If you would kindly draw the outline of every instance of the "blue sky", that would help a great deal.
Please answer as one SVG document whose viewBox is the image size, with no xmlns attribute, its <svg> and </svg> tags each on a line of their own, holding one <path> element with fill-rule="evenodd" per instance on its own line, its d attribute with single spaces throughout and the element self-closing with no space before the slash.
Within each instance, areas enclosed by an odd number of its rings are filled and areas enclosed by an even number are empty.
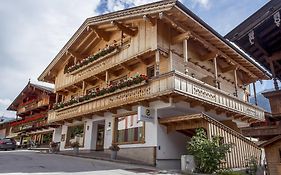
<svg viewBox="0 0 281 175">
<path fill-rule="evenodd" d="M 0 0 L 0 19 L 1 23 L 0 34 L 0 83 L 1 87 L 0 96 L 0 115 L 13 116 L 14 114 L 5 110 L 8 106 L 26 85 L 30 78 L 32 82 L 36 83 L 37 78 L 87 17 L 95 16 L 101 14 L 151 2 L 148 0 L 109 0 L 52 0 Z M 182 0 L 181 2 L 222 35 L 224 35 L 265 4 L 269 0 Z M 272 82 L 265 82 L 261 85 L 258 83 L 258 91 L 268 88 L 272 88 Z"/>
</svg>

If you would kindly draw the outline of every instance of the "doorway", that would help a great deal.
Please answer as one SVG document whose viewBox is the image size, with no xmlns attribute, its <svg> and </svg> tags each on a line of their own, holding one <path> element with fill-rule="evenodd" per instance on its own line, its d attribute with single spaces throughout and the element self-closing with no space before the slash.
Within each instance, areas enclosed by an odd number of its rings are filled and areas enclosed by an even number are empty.
<svg viewBox="0 0 281 175">
<path fill-rule="evenodd" d="M 105 125 L 103 124 L 98 124 L 97 127 L 97 135 L 96 146 L 96 150 L 103 150 L 104 148 L 104 135 Z"/>
</svg>

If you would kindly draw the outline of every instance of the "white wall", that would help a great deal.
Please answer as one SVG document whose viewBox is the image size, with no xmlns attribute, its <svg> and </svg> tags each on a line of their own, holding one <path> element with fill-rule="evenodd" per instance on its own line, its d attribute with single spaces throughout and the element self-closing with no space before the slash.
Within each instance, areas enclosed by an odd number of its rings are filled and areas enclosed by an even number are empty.
<svg viewBox="0 0 281 175">
<path fill-rule="evenodd" d="M 180 133 L 175 131 L 170 133 L 167 133 L 167 130 L 165 126 L 159 125 L 157 135 L 158 133 L 157 140 L 157 150 L 156 159 L 180 159 L 182 154 L 183 155 L 186 154 L 188 137 Z"/>
<path fill-rule="evenodd" d="M 65 150 L 65 146 L 66 142 L 67 132 L 68 126 L 66 125 L 62 125 L 62 132 L 61 133 L 62 135 L 65 134 L 65 137 L 64 141 L 61 141 L 60 146 L 60 150 Z"/>
<path fill-rule="evenodd" d="M 113 121 L 112 114 L 110 113 L 106 113 L 104 114 L 105 122 L 105 128 L 104 143 L 104 149 L 108 149 L 111 146 L 112 142 L 113 132 L 112 134 L 113 130 Z"/>
<path fill-rule="evenodd" d="M 56 142 L 61 142 L 62 127 L 57 127 L 59 128 L 55 128 L 53 134 L 53 141 Z"/>
</svg>

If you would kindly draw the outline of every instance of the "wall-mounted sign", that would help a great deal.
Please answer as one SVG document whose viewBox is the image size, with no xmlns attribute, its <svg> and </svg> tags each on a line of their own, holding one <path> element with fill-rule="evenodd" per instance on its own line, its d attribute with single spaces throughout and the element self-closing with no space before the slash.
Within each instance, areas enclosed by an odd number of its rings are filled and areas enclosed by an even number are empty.
<svg viewBox="0 0 281 175">
<path fill-rule="evenodd" d="M 154 122 L 154 110 L 152 109 L 141 106 L 138 106 L 138 121 Z"/>
<path fill-rule="evenodd" d="M 64 142 L 65 140 L 65 134 L 62 134 L 61 137 L 61 142 Z"/>
</svg>

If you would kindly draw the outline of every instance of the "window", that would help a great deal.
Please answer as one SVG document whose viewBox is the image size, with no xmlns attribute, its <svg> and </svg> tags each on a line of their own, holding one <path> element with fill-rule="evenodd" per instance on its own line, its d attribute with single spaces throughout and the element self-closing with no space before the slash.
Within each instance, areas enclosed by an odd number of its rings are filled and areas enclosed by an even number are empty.
<svg viewBox="0 0 281 175">
<path fill-rule="evenodd" d="M 117 117 L 115 120 L 115 129 L 114 127 L 115 133 L 115 142 L 118 144 L 126 144 L 143 143 L 144 141 L 144 122 L 142 121 L 137 122 L 137 114 L 133 114 L 135 115 L 124 116 L 122 117 Z"/>
<path fill-rule="evenodd" d="M 154 77 L 155 73 L 155 69 L 153 64 L 152 66 L 147 67 L 147 76 L 149 79 L 153 77 Z"/>
<path fill-rule="evenodd" d="M 84 144 L 84 124 L 80 124 L 82 125 L 70 126 L 68 127 L 67 131 L 66 146 L 70 146 L 71 144 L 72 143 L 77 141 L 78 143 L 79 141 L 80 146 L 83 146 Z"/>
</svg>

